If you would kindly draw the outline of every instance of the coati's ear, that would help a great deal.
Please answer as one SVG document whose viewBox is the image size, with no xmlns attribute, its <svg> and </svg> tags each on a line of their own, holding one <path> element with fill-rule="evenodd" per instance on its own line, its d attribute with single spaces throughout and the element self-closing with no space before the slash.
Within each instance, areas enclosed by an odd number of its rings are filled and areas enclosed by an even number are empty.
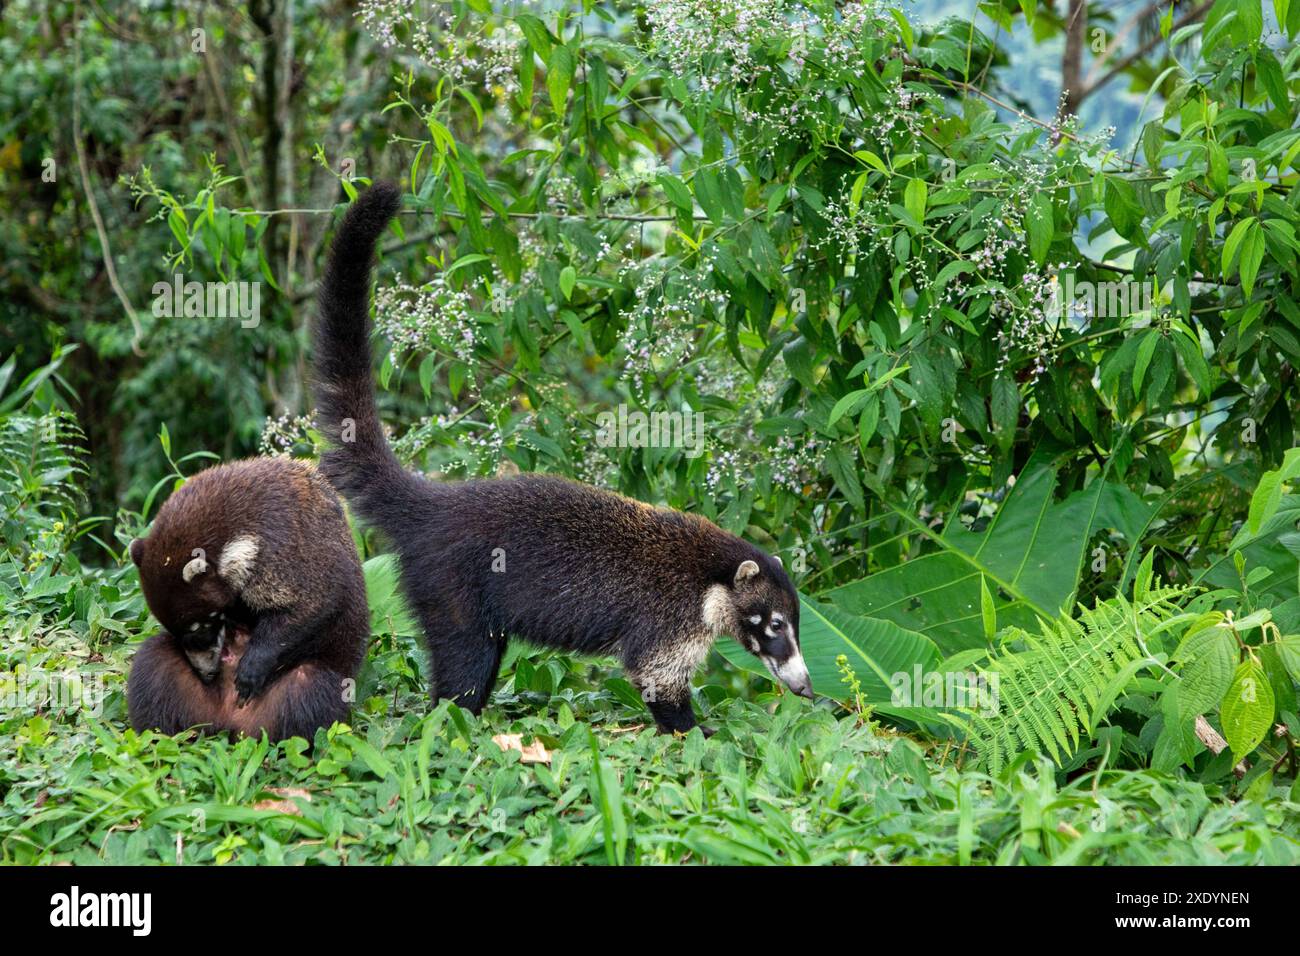
<svg viewBox="0 0 1300 956">
<path fill-rule="evenodd" d="M 145 539 L 137 538 L 131 541 L 129 547 L 130 556 L 133 562 L 137 567 L 141 566 L 144 558 L 145 548 Z"/>
<path fill-rule="evenodd" d="M 758 564 L 752 560 L 745 560 L 738 566 L 733 584 L 738 587 L 758 575 L 760 570 Z"/>
<path fill-rule="evenodd" d="M 185 583 L 191 582 L 193 578 L 206 572 L 208 567 L 203 549 L 195 549 L 191 560 L 186 563 L 182 570 L 182 577 Z"/>
<path fill-rule="evenodd" d="M 255 535 L 241 535 L 230 540 L 223 549 L 218 562 L 218 574 L 237 591 L 242 590 L 251 578 L 260 547 L 259 540 Z"/>
</svg>

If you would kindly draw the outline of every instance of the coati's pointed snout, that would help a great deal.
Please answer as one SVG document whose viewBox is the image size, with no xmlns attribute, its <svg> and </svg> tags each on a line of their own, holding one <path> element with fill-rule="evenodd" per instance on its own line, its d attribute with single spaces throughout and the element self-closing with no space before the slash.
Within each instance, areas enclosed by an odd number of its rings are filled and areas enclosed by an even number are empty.
<svg viewBox="0 0 1300 956">
<path fill-rule="evenodd" d="M 810 676 L 805 669 L 800 679 L 793 679 L 786 681 L 786 684 L 793 693 L 810 700 L 815 699 Z"/>
<path fill-rule="evenodd" d="M 812 700 L 814 696 L 811 678 L 800 652 L 796 649 L 793 654 L 784 660 L 780 660 L 768 655 L 761 655 L 762 661 L 776 679 L 797 695 Z"/>
</svg>

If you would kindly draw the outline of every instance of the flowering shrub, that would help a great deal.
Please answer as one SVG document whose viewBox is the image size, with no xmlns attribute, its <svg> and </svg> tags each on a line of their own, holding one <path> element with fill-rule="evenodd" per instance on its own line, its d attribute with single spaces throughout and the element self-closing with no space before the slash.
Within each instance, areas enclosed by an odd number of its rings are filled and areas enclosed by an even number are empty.
<svg viewBox="0 0 1300 956">
<path fill-rule="evenodd" d="M 996 85 L 1001 55 L 993 40 L 962 19 L 922 25 L 888 2 L 659 0 L 636 4 L 366 2 L 357 21 L 401 69 L 385 117 L 411 199 L 377 291 L 376 325 L 391 346 L 380 383 L 429 411 L 396 432 L 400 452 L 417 465 L 454 476 L 517 469 L 559 472 L 701 513 L 789 557 L 802 584 L 816 591 L 895 565 L 924 548 L 922 527 L 979 527 L 1034 455 L 1059 474 L 1058 498 L 1085 486 L 1096 474 L 1169 506 L 1144 526 L 1164 534 L 1160 570 L 1184 566 L 1191 545 L 1206 549 L 1203 506 L 1181 508 L 1178 482 L 1195 460 L 1213 467 L 1196 492 L 1239 504 L 1228 466 L 1259 474 L 1293 444 L 1294 364 L 1300 357 L 1293 188 L 1300 136 L 1278 39 L 1227 0 L 1166 39 L 1186 63 L 1159 78 L 1161 111 L 1119 141 L 1111 129 L 1087 136 L 1070 116 L 1035 119 L 1015 109 Z M 649 416 L 700 415 L 703 451 L 670 442 L 600 439 L 599 417 L 623 406 Z M 1132 551 L 1134 529 L 1110 522 L 1088 532 Z"/>
<path fill-rule="evenodd" d="M 524 468 L 569 472 L 702 512 L 782 550 L 809 549 L 823 585 L 870 568 L 874 542 L 898 555 L 896 518 L 875 501 L 921 497 L 934 513 L 960 504 L 963 490 L 1000 488 L 1035 449 L 1050 447 L 1071 486 L 1097 461 L 1138 489 L 1172 487 L 1180 460 L 1215 435 L 1218 454 L 1272 463 L 1290 444 L 1291 350 L 1300 351 L 1293 329 L 1294 210 L 1281 200 L 1299 144 L 1277 56 L 1248 21 L 1225 24 L 1202 42 L 1202 69 L 1168 78 L 1165 111 L 1142 128 L 1140 156 L 1114 153 L 1109 132 L 1083 137 L 1070 117 L 1031 122 L 985 90 L 994 44 L 965 21 L 920 27 L 887 3 L 661 0 L 638 6 L 458 7 L 430 16 L 413 4 L 363 4 L 366 29 L 412 58 L 397 104 L 422 121 L 429 136 L 411 145 L 410 187 L 424 210 L 455 225 L 440 247 L 439 274 L 417 269 L 419 289 L 382 281 L 380 324 L 395 344 L 394 361 L 415 356 L 426 391 L 473 394 L 475 410 L 428 429 L 429 465 L 492 472 L 500 462 L 450 451 L 490 431 L 500 454 Z M 594 441 L 594 415 L 623 401 L 649 412 L 688 408 L 706 416 L 707 454 L 695 459 L 674 448 L 604 447 Z M 1127 283 L 1149 289 L 1139 308 L 1082 307 L 1062 290 Z M 852 543 L 869 555 L 839 566 L 832 553 Z M 1258 423 L 1253 446 L 1239 440 L 1248 419 Z"/>
</svg>

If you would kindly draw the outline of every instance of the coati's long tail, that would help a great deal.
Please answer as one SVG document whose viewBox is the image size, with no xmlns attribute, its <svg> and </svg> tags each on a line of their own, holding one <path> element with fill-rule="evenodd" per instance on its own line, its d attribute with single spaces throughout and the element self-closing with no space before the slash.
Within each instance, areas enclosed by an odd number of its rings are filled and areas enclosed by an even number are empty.
<svg viewBox="0 0 1300 956">
<path fill-rule="evenodd" d="M 374 396 L 369 313 L 371 276 L 376 242 L 401 205 L 400 189 L 389 183 L 377 182 L 357 199 L 344 216 L 333 241 L 319 297 L 318 316 L 314 331 L 314 393 L 321 427 L 334 447 L 322 457 L 321 471 L 366 521 L 383 528 L 394 507 L 411 487 L 412 479 L 393 454 L 380 423 Z"/>
</svg>

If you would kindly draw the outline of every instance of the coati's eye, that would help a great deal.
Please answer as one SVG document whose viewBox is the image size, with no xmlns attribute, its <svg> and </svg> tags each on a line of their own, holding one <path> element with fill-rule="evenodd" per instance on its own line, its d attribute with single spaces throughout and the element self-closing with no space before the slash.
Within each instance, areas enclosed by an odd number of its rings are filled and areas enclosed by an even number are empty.
<svg viewBox="0 0 1300 956">
<path fill-rule="evenodd" d="M 773 634 L 781 634 L 784 625 L 784 621 L 782 619 L 774 617 L 771 622 L 770 628 Z"/>
</svg>

